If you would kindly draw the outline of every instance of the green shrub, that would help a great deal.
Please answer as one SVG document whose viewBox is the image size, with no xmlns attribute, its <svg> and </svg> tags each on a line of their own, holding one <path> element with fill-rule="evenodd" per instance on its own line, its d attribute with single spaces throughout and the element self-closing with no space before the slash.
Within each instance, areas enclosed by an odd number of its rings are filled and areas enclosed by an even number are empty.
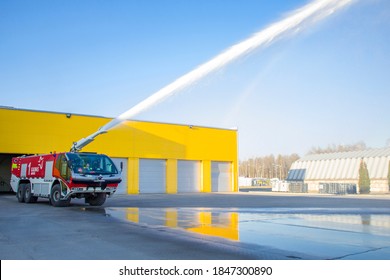
<svg viewBox="0 0 390 280">
<path fill-rule="evenodd" d="M 388 173 L 387 177 L 388 181 L 389 190 L 390 192 L 390 162 L 389 160 Z"/>
<path fill-rule="evenodd" d="M 362 159 L 360 164 L 359 173 L 359 180 L 358 184 L 359 186 L 360 194 L 366 194 L 370 193 L 370 181 L 369 174 L 366 163 L 365 163 L 363 159 Z"/>
</svg>

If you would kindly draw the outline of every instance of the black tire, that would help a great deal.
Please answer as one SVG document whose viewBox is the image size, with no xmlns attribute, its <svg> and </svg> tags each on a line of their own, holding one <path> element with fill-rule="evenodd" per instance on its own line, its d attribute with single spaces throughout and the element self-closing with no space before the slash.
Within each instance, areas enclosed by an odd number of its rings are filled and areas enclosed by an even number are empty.
<svg viewBox="0 0 390 280">
<path fill-rule="evenodd" d="M 55 207 L 65 207 L 69 206 L 70 202 L 70 198 L 69 198 L 66 200 L 61 200 L 61 186 L 58 184 L 56 184 L 52 187 L 50 195 L 50 200 L 51 204 Z"/>
<path fill-rule="evenodd" d="M 92 206 L 100 206 L 104 204 L 106 200 L 106 193 L 98 193 L 90 196 L 85 199 L 86 201 L 86 203 L 88 203 Z"/>
<path fill-rule="evenodd" d="M 25 192 L 25 184 L 20 183 L 18 189 L 16 193 L 16 196 L 18 200 L 18 202 L 22 203 L 24 202 Z"/>
<path fill-rule="evenodd" d="M 34 203 L 36 202 L 38 198 L 34 196 L 33 196 L 31 187 L 31 183 L 27 183 L 26 185 L 25 183 L 24 196 L 24 202 L 27 203 Z"/>
</svg>

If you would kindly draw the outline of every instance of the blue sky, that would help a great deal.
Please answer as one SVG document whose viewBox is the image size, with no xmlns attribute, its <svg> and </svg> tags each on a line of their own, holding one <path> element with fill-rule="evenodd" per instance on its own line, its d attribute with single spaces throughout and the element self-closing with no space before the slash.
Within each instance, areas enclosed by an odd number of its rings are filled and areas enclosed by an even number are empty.
<svg viewBox="0 0 390 280">
<path fill-rule="evenodd" d="M 2 0 L 0 4 L 0 105 L 20 108 L 67 112 L 116 117 L 160 89 L 226 49 L 309 2 L 301 0 L 282 1 L 248 0 L 186 0 L 72 1 L 34 1 Z M 389 138 L 390 116 L 388 109 L 390 102 L 390 0 L 360 0 L 313 26 L 277 42 L 233 63 L 162 103 L 138 115 L 135 119 L 231 128 L 237 126 L 239 133 L 239 158 L 243 159 L 253 156 L 296 153 L 303 155 L 313 146 L 326 146 L 330 144 L 352 144 L 363 140 L 369 147 L 383 147 Z"/>
</svg>

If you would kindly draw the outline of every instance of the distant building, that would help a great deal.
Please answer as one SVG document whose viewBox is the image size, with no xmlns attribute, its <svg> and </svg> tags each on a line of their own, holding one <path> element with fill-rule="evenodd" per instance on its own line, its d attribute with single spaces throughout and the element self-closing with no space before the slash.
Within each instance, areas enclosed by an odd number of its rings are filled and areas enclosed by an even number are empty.
<svg viewBox="0 0 390 280">
<path fill-rule="evenodd" d="M 372 149 L 360 151 L 329 153 L 308 155 L 298 160 L 293 163 L 288 174 L 287 181 L 292 182 L 300 182 L 307 184 L 308 192 L 328 192 L 335 193 L 339 191 L 341 187 L 351 190 L 355 187 L 355 191 L 359 193 L 358 185 L 360 164 L 362 160 L 367 164 L 371 185 L 370 184 L 371 193 L 385 193 L 389 192 L 389 184 L 388 179 L 390 155 L 390 148 L 383 148 L 379 149 Z"/>
<path fill-rule="evenodd" d="M 238 180 L 238 186 L 241 187 L 248 187 L 253 186 L 251 187 L 265 186 L 269 186 L 270 184 L 270 180 L 266 178 L 261 178 L 255 177 L 257 178 L 243 177 L 239 177 Z"/>
</svg>

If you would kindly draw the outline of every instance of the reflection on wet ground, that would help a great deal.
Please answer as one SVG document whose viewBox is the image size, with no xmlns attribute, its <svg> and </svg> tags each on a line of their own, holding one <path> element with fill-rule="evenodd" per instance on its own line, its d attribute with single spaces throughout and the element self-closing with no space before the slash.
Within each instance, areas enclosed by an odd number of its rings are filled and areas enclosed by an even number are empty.
<svg viewBox="0 0 390 280">
<path fill-rule="evenodd" d="M 270 210 L 262 209 L 244 209 L 232 210 L 209 208 L 106 208 L 107 215 L 151 227 L 160 227 L 175 228 L 198 234 L 202 234 L 205 238 L 210 237 L 218 237 L 244 245 L 255 245 L 259 247 L 293 252 L 297 258 L 312 259 L 390 259 L 390 215 L 387 210 L 363 211 L 356 209 L 337 210 L 337 212 L 325 209 L 274 209 Z"/>
</svg>

